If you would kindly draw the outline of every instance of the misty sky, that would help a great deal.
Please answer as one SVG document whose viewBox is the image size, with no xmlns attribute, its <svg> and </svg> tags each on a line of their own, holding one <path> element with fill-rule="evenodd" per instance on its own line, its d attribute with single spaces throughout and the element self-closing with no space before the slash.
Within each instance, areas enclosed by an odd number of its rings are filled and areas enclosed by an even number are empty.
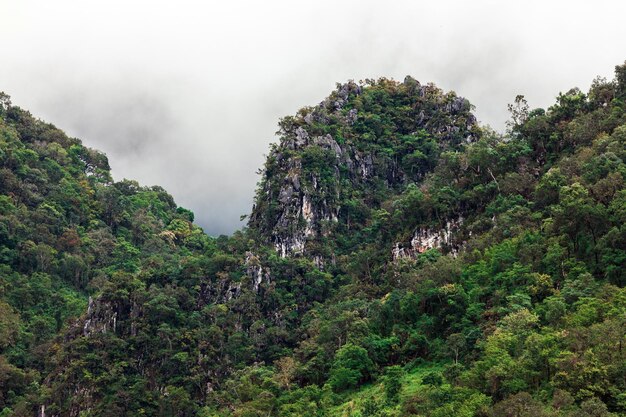
<svg viewBox="0 0 626 417">
<path fill-rule="evenodd" d="M 337 82 L 384 76 L 402 80 L 408 73 L 423 83 L 432 81 L 469 99 L 475 106 L 479 120 L 501 131 L 508 116 L 506 106 L 518 94 L 524 94 L 532 107 L 548 107 L 559 92 L 577 86 L 586 91 L 596 75 L 612 78 L 614 66 L 626 60 L 626 2 L 620 1 L 338 1 L 184 1 L 0 0 L 0 90 L 12 95 L 12 102 L 108 154 L 115 179 L 132 178 L 145 185 L 161 185 L 175 197 L 177 203 L 194 210 L 197 222 L 210 234 L 230 233 L 240 226 L 239 216 L 250 212 L 257 174 L 281 116 L 292 114 L 305 105 L 314 105 L 328 95 Z"/>
</svg>

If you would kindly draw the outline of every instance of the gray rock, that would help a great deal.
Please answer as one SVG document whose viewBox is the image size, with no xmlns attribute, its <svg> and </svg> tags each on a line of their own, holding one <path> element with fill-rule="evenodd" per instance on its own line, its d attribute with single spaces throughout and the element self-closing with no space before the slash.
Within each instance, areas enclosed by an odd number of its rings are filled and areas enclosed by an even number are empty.
<svg viewBox="0 0 626 417">
<path fill-rule="evenodd" d="M 290 184 L 288 184 L 282 188 L 279 195 L 278 199 L 281 203 L 282 204 L 286 204 L 290 201 L 292 196 L 294 192 L 293 186 Z"/>
<path fill-rule="evenodd" d="M 304 146 L 307 142 L 309 138 L 308 132 L 304 129 L 302 127 L 298 127 L 295 132 L 296 137 L 295 144 L 298 147 Z"/>
</svg>

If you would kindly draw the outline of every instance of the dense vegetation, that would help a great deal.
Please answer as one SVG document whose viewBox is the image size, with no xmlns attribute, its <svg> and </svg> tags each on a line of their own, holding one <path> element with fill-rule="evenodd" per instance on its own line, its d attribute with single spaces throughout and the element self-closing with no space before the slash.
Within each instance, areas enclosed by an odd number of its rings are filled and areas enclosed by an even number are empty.
<svg viewBox="0 0 626 417">
<path fill-rule="evenodd" d="M 407 77 L 403 83 L 385 79 L 341 85 L 324 102 L 281 121 L 280 142 L 272 148 L 263 172 L 249 227 L 228 237 L 211 238 L 193 224 L 193 213 L 177 206 L 164 189 L 111 179 L 107 158 L 0 97 L 0 416 L 228 416 L 626 416 L 626 64 L 617 67 L 614 81 L 596 79 L 588 93 L 572 88 L 548 109 L 530 109 L 520 95 L 512 106 L 508 131 L 502 135 L 475 124 L 468 101 Z M 306 242 L 281 254 L 277 247 L 302 238 Z M 421 237 L 441 235 L 440 244 Z M 432 242 L 424 247 L 410 244 L 415 240 Z"/>
</svg>

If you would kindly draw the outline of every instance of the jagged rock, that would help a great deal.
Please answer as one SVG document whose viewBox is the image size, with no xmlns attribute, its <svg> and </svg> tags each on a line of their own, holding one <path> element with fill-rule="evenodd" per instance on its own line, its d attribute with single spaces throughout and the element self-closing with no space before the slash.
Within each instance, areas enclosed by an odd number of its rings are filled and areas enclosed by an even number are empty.
<svg viewBox="0 0 626 417">
<path fill-rule="evenodd" d="M 292 184 L 286 184 L 281 190 L 278 199 L 282 204 L 287 204 L 290 200 L 293 195 L 294 191 L 294 188 Z"/>
<path fill-rule="evenodd" d="M 355 100 L 365 91 L 362 86 L 351 81 L 344 84 L 339 84 L 334 92 L 317 106 L 281 122 L 281 143 L 271 151 L 260 186 L 249 222 L 250 228 L 258 230 L 282 257 L 306 254 L 310 243 L 329 234 L 340 217 L 342 188 L 347 183 L 362 190 L 365 195 L 373 182 L 380 178 L 388 188 L 399 188 L 407 183 L 408 178 L 400 163 L 403 155 L 387 156 L 394 143 L 385 143 L 386 137 L 368 138 L 365 146 L 360 141 L 360 130 L 351 130 L 360 116 Z M 473 127 L 477 124 L 468 101 L 451 93 L 444 93 L 431 84 L 423 86 L 411 77 L 406 77 L 403 85 L 386 80 L 379 82 L 386 88 L 397 88 L 397 94 L 403 94 L 412 118 L 401 117 L 394 121 L 398 135 L 409 135 L 424 131 L 433 136 L 442 149 L 473 140 Z M 324 173 L 313 171 L 302 163 L 305 154 L 313 146 L 332 152 L 335 156 Z M 341 140 L 329 133 L 320 134 L 320 125 L 333 126 L 333 131 L 341 131 L 344 136 Z M 422 237 L 424 244 L 414 244 L 425 247 L 438 244 Z M 368 118 L 376 121 L 377 114 Z M 332 178 L 328 179 L 328 172 L 333 173 Z"/>
<path fill-rule="evenodd" d="M 240 281 L 233 281 L 226 274 L 222 275 L 218 274 L 217 280 L 206 279 L 202 282 L 201 287 L 198 305 L 215 304 L 224 304 L 238 297 L 248 289 L 258 294 L 261 292 L 264 285 L 269 285 L 271 281 L 271 273 L 269 268 L 262 265 L 260 259 L 252 252 L 248 251 L 243 265 L 245 269 L 245 277 Z"/>
<path fill-rule="evenodd" d="M 354 159 L 356 160 L 361 179 L 365 180 L 373 175 L 373 162 L 372 155 L 368 154 L 364 155 L 359 155 L 358 153 L 354 155 Z"/>
<path fill-rule="evenodd" d="M 224 277 L 219 277 L 215 282 L 209 279 L 205 280 L 201 285 L 200 300 L 202 304 L 223 304 L 230 300 L 239 296 L 241 292 L 241 282 L 234 282 Z"/>
<path fill-rule="evenodd" d="M 324 270 L 325 265 L 324 258 L 318 255 L 317 255 L 313 257 L 313 262 L 316 267 L 320 270 Z"/>
<path fill-rule="evenodd" d="M 465 219 L 461 216 L 456 219 L 448 220 L 443 228 L 436 228 L 426 227 L 416 229 L 409 244 L 405 245 L 399 242 L 395 244 L 392 250 L 392 259 L 396 260 L 404 258 L 414 258 L 418 255 L 432 249 L 441 249 L 456 256 L 462 244 L 455 237 Z"/>
<path fill-rule="evenodd" d="M 350 125 L 352 125 L 355 123 L 358 118 L 358 111 L 355 109 L 351 109 L 348 113 L 346 117 L 346 123 Z"/>
<path fill-rule="evenodd" d="M 87 314 L 82 326 L 82 333 L 85 337 L 97 332 L 104 333 L 108 331 L 116 332 L 118 313 L 110 303 L 95 300 L 91 297 L 89 297 Z"/>
<path fill-rule="evenodd" d="M 261 264 L 259 258 L 253 253 L 248 251 L 246 254 L 246 258 L 245 263 L 247 276 L 249 277 L 252 283 L 252 289 L 255 293 L 259 293 L 260 286 L 264 281 L 269 284 L 271 277 L 269 268 L 264 268 Z"/>
<path fill-rule="evenodd" d="M 338 143 L 334 140 L 330 134 L 323 136 L 318 136 L 313 139 L 313 144 L 330 149 L 335 153 L 337 157 L 341 156 L 343 152 L 341 148 Z"/>
<path fill-rule="evenodd" d="M 298 127 L 295 132 L 296 136 L 295 146 L 302 146 L 306 144 L 309 138 L 309 136 L 306 130 L 301 127 Z"/>
<path fill-rule="evenodd" d="M 234 298 L 236 298 L 240 295 L 241 291 L 241 283 L 239 282 L 230 282 L 228 286 L 226 291 L 224 293 L 222 301 L 224 302 L 229 301 Z"/>
</svg>

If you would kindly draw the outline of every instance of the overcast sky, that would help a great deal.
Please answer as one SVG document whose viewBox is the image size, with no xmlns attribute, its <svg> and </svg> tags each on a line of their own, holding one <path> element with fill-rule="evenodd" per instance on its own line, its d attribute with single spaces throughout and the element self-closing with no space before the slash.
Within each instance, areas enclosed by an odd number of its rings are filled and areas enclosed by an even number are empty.
<svg viewBox="0 0 626 417">
<path fill-rule="evenodd" d="M 363 1 L 262 1 L 0 0 L 0 90 L 10 94 L 14 103 L 108 154 L 115 179 L 131 178 L 145 185 L 161 185 L 173 195 L 178 203 L 195 211 L 197 222 L 210 234 L 229 233 L 240 227 L 239 216 L 250 212 L 257 176 L 280 117 L 294 113 L 302 106 L 316 104 L 329 94 L 337 82 L 384 76 L 402 80 L 408 73 L 423 83 L 434 82 L 467 98 L 476 106 L 477 119 L 501 131 L 507 118 L 506 106 L 518 94 L 524 94 L 532 107 L 548 107 L 559 92 L 577 86 L 586 91 L 597 74 L 612 79 L 614 66 L 626 60 L 626 2 L 622 1 Z"/>
</svg>

